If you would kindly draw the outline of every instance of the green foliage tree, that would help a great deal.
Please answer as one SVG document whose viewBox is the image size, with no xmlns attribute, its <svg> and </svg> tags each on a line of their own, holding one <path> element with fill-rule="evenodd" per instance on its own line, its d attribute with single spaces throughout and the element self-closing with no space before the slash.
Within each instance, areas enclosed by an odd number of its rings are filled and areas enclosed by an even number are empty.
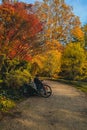
<svg viewBox="0 0 87 130">
<path fill-rule="evenodd" d="M 14 107 L 15 107 L 16 104 L 11 100 L 6 98 L 5 96 L 1 96 L 0 94 L 0 111 L 5 112 L 6 112 L 10 109 Z"/>
<path fill-rule="evenodd" d="M 77 79 L 79 80 L 83 78 L 84 76 L 83 72 L 84 74 L 84 68 L 86 60 L 86 56 L 84 50 L 81 46 L 80 43 L 72 43 L 68 44 L 65 48 L 64 53 L 62 57 L 62 65 L 61 70 L 62 68 L 62 74 L 64 77 L 64 78 L 68 79 L 77 80 Z"/>
<path fill-rule="evenodd" d="M 30 73 L 26 70 L 20 71 L 22 70 L 17 70 L 12 72 L 11 72 L 6 75 L 6 79 L 5 82 L 7 86 L 13 89 L 17 89 L 21 87 L 25 84 L 28 84 L 31 78 L 31 77 Z"/>
<path fill-rule="evenodd" d="M 31 77 L 30 71 L 31 67 L 31 66 L 29 62 L 17 59 L 13 59 L 13 60 L 8 58 L 4 55 L 2 55 L 1 59 L 2 61 L 0 69 L 0 74 L 1 74 L 0 78 L 2 79 L 5 84 L 5 86 L 12 87 L 14 88 L 22 86 L 24 83 L 28 83 Z"/>
</svg>

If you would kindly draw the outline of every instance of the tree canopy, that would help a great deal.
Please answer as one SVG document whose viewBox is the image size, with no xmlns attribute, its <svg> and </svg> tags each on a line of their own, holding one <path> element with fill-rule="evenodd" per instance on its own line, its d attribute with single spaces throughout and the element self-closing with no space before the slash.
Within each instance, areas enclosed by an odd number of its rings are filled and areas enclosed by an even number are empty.
<svg viewBox="0 0 87 130">
<path fill-rule="evenodd" d="M 5 3 L 0 5 L 0 53 L 5 53 L 8 57 L 12 58 L 17 57 L 25 58 L 27 55 L 29 56 L 35 47 L 34 46 L 34 42 L 36 38 L 37 33 L 39 33 L 42 29 L 42 25 L 40 21 L 36 16 L 34 13 L 29 13 L 25 7 L 26 7 L 25 4 L 21 3 L 17 3 L 13 4 Z M 28 10 L 30 9 L 31 11 L 31 4 L 30 7 L 28 5 Z"/>
</svg>

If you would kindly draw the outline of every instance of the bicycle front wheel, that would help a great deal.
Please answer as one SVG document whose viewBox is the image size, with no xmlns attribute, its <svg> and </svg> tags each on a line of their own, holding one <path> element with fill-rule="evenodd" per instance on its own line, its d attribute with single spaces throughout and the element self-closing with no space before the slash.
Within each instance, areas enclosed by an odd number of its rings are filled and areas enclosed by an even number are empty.
<svg viewBox="0 0 87 130">
<path fill-rule="evenodd" d="M 51 87 L 49 85 L 43 84 L 44 90 L 42 91 L 40 93 L 42 97 L 47 98 L 50 97 L 52 95 L 52 90 Z M 44 91 L 45 90 L 45 91 Z"/>
</svg>

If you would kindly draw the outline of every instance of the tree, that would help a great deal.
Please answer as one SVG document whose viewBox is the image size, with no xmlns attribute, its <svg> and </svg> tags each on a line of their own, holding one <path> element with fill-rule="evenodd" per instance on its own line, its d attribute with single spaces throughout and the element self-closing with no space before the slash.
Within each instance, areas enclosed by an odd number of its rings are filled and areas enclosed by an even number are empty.
<svg viewBox="0 0 87 130">
<path fill-rule="evenodd" d="M 43 69 L 44 67 L 45 58 L 47 58 L 43 55 L 45 54 L 39 54 L 38 56 L 38 54 L 34 56 L 31 61 L 31 74 L 34 75 L 38 73 L 40 74 L 40 73 L 45 70 Z"/>
<path fill-rule="evenodd" d="M 45 60 L 42 72 L 44 75 L 45 76 L 50 76 L 50 77 L 58 75 L 56 76 L 58 76 L 59 71 L 60 73 L 61 61 L 61 52 L 60 52 L 56 50 L 48 50 L 50 51 L 46 53 Z"/>
<path fill-rule="evenodd" d="M 2 0 L 2 3 L 13 3 L 19 1 L 17 0 Z"/>
<path fill-rule="evenodd" d="M 59 40 L 53 39 L 52 41 L 48 41 L 50 40 L 46 41 L 46 46 L 45 44 L 44 51 L 46 47 L 46 52 L 53 51 L 57 51 L 62 53 L 64 49 L 63 45 L 62 44 L 57 41 Z"/>
<path fill-rule="evenodd" d="M 18 3 L 10 4 L 7 3 L 0 5 L 0 54 L 5 53 L 7 57 L 13 58 L 16 57 L 21 57 L 19 58 L 24 59 L 28 54 L 30 57 L 31 53 L 34 53 L 33 49 L 34 49 L 36 44 L 39 44 L 34 40 L 38 38 L 37 37 L 36 35 L 42 30 L 42 25 L 41 23 L 34 13 L 29 13 L 25 7 L 27 5 L 23 3 Z M 31 9 L 31 4 L 30 7 Z"/>
<path fill-rule="evenodd" d="M 71 43 L 69 44 L 65 47 L 65 48 L 62 58 L 62 65 L 61 67 L 62 71 L 62 75 L 65 76 L 63 77 L 67 79 L 71 79 L 75 80 L 84 78 L 84 74 L 83 76 L 84 72 L 84 69 L 86 61 L 86 57 L 84 49 L 81 47 L 80 43 Z"/>
<path fill-rule="evenodd" d="M 38 16 L 43 23 L 44 27 L 43 36 L 44 38 L 42 39 L 46 40 L 50 40 L 50 41 L 54 39 L 55 39 L 64 44 L 64 43 L 68 43 L 72 41 L 72 30 L 76 29 L 74 28 L 79 28 L 79 32 L 83 33 L 81 31 L 80 25 L 81 26 L 79 18 L 73 14 L 72 9 L 73 8 L 65 4 L 64 0 L 63 1 L 61 0 L 43 0 L 42 4 L 41 2 L 36 2 L 35 6 L 36 8 L 36 14 L 38 14 Z"/>
</svg>

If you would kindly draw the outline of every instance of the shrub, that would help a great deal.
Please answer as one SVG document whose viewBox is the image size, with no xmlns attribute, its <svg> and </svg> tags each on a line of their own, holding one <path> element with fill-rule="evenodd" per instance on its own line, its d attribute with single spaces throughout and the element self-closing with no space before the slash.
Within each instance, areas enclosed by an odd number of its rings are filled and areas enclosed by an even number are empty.
<svg viewBox="0 0 87 130">
<path fill-rule="evenodd" d="M 13 88 L 13 89 L 17 89 L 24 85 L 25 84 L 29 83 L 29 82 L 31 78 L 31 77 L 30 73 L 26 70 L 20 71 L 22 70 L 17 70 L 6 74 L 6 81 L 5 82 L 7 86 Z"/>
<path fill-rule="evenodd" d="M 4 96 L 0 95 L 0 111 L 1 111 L 5 112 L 14 107 L 15 107 L 15 103 L 11 100 L 7 98 Z"/>
</svg>

